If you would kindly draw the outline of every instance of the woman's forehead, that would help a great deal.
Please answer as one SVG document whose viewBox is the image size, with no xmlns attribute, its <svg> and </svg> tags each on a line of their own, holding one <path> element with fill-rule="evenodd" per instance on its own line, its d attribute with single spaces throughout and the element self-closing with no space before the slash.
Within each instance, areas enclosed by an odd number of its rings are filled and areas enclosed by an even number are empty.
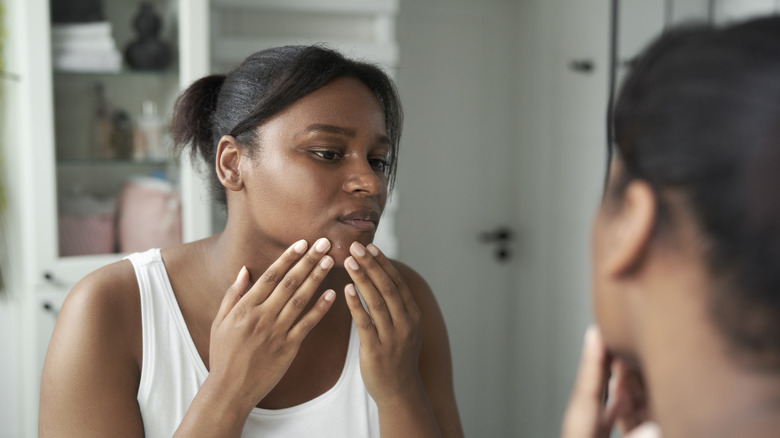
<svg viewBox="0 0 780 438">
<path fill-rule="evenodd" d="M 337 79 L 303 97 L 267 120 L 263 125 L 269 130 L 281 129 L 292 130 L 293 135 L 309 132 L 315 132 L 352 135 L 366 131 L 372 132 L 379 136 L 387 136 L 383 109 L 373 92 L 359 80 L 345 77 Z"/>
</svg>

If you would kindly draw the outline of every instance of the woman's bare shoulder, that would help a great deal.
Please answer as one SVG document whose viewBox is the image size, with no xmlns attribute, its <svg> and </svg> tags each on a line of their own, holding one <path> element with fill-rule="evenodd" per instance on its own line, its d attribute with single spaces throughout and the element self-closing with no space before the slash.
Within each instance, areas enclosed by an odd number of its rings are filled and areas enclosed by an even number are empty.
<svg viewBox="0 0 780 438">
<path fill-rule="evenodd" d="M 401 276 L 416 300 L 418 301 L 418 305 L 422 305 L 426 303 L 432 304 L 438 309 L 434 295 L 431 288 L 425 279 L 414 269 L 404 263 L 394 259 L 390 259 L 391 262 Z"/>
<path fill-rule="evenodd" d="M 87 275 L 75 285 L 68 295 L 60 314 L 70 312 L 71 308 L 82 316 L 84 311 L 90 314 L 94 312 L 99 316 L 106 317 L 115 322 L 119 322 L 114 318 L 121 318 L 131 313 L 139 316 L 138 322 L 140 323 L 140 298 L 138 285 L 134 268 L 129 260 L 121 260 L 98 269 Z"/>
<path fill-rule="evenodd" d="M 450 437 L 463 437 L 463 433 L 454 394 L 451 353 L 447 331 L 443 316 L 433 292 L 426 280 L 415 270 L 402 262 L 390 260 L 409 288 L 421 312 L 423 328 L 423 337 L 419 361 L 419 372 L 443 436 Z"/>
<path fill-rule="evenodd" d="M 112 433 L 121 429 L 121 436 L 142 436 L 143 430 L 136 397 L 140 376 L 142 344 L 141 336 L 140 297 L 133 267 L 129 261 L 123 260 L 94 271 L 77 283 L 68 295 L 57 317 L 57 321 L 48 348 L 42 374 L 39 416 L 39 429 L 43 437 L 60 430 L 68 430 L 79 436 L 119 435 Z"/>
<path fill-rule="evenodd" d="M 68 294 L 58 315 L 53 342 L 62 337 L 73 343 L 73 337 L 77 337 L 79 342 L 85 343 L 85 347 L 108 348 L 112 350 L 110 354 L 119 355 L 137 360 L 140 367 L 141 337 L 141 307 L 139 289 L 134 269 L 130 261 L 122 260 L 97 269 L 89 274 L 77 283 Z"/>
</svg>

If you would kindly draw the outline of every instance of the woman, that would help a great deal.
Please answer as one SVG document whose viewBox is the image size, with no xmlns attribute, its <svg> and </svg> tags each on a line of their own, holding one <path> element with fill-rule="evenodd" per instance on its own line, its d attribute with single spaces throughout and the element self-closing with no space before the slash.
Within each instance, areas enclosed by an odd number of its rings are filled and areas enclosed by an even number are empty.
<svg viewBox="0 0 780 438">
<path fill-rule="evenodd" d="M 137 254 L 94 272 L 77 284 L 62 307 L 46 358 L 42 381 L 39 427 L 41 436 L 405 436 L 463 436 L 453 393 L 450 354 L 443 319 L 429 287 L 413 269 L 387 258 L 371 243 L 394 176 L 401 125 L 401 110 L 392 81 L 377 67 L 349 60 L 325 48 L 296 46 L 266 50 L 252 55 L 228 75 L 211 75 L 192 84 L 177 101 L 172 129 L 177 146 L 200 154 L 212 170 L 214 194 L 228 209 L 227 225 L 222 233 L 194 243 Z"/>
<path fill-rule="evenodd" d="M 776 437 L 780 428 L 780 170 L 780 17 L 755 20 L 723 28 L 687 27 L 666 33 L 641 56 L 624 84 L 616 104 L 614 120 L 617 155 L 610 170 L 608 186 L 593 227 L 593 256 L 594 306 L 598 327 L 588 331 L 578 378 L 563 426 L 563 437 L 607 437 L 616 419 L 629 431 L 639 432 L 642 421 L 652 417 L 664 437 Z M 601 402 L 610 361 L 617 376 L 605 408 Z"/>
</svg>

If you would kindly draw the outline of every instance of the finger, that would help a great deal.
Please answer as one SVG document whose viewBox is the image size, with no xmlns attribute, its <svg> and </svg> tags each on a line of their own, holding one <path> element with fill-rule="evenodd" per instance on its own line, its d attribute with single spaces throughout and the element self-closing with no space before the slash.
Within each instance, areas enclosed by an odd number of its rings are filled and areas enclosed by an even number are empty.
<svg viewBox="0 0 780 438">
<path fill-rule="evenodd" d="M 398 289 L 406 286 L 402 279 L 399 284 L 390 276 L 386 269 L 372 253 L 368 252 L 364 246 L 358 242 L 354 242 L 350 247 L 350 252 L 380 295 L 382 299 L 388 308 L 391 320 L 395 323 L 397 318 L 401 318 L 407 311 L 404 301 Z M 362 293 L 362 285 L 358 283 L 358 287 Z"/>
<path fill-rule="evenodd" d="M 365 301 L 368 312 L 371 319 L 379 332 L 391 330 L 393 325 L 389 309 L 385 300 L 375 287 L 373 283 L 367 276 L 353 257 L 349 256 L 345 260 L 344 264 L 348 273 Z"/>
<path fill-rule="evenodd" d="M 372 344 L 378 341 L 378 334 L 370 316 L 366 311 L 361 301 L 353 284 L 348 284 L 345 288 L 345 298 L 352 316 L 357 328 L 361 343 Z"/>
<path fill-rule="evenodd" d="M 626 392 L 625 385 L 626 376 L 622 361 L 618 360 L 614 360 L 611 364 L 611 372 L 609 377 L 607 402 L 603 416 L 606 424 L 614 424 L 619 421 L 624 421 L 626 414 L 631 411 L 631 402 Z"/>
<path fill-rule="evenodd" d="M 626 438 L 659 438 L 662 436 L 660 428 L 656 423 L 648 421 L 638 426 L 629 432 L 623 435 Z"/>
<path fill-rule="evenodd" d="M 257 280 L 252 286 L 250 290 L 245 294 L 248 304 L 255 305 L 259 305 L 266 301 L 275 288 L 282 280 L 288 271 L 300 258 L 307 248 L 308 244 L 305 240 L 300 240 L 292 245 L 276 260 L 269 267 Z"/>
<path fill-rule="evenodd" d="M 213 323 L 216 326 L 220 325 L 246 292 L 249 285 L 249 273 L 246 267 L 243 266 L 233 284 L 229 287 L 224 296 L 217 314 Z"/>
<path fill-rule="evenodd" d="M 264 307 L 275 316 L 279 315 L 287 304 L 303 285 L 305 281 L 312 271 L 322 260 L 327 252 L 330 248 L 330 242 L 325 238 L 321 238 L 316 241 L 305 255 L 293 265 L 282 278 L 265 302 Z M 310 294 L 302 304 L 301 310 L 306 304 L 311 296 Z M 300 301 L 305 297 L 299 295 L 295 300 Z M 319 281 L 321 282 L 324 276 L 320 276 Z M 309 291 L 313 294 L 314 290 Z"/>
<path fill-rule="evenodd" d="M 318 289 L 322 282 L 327 276 L 334 264 L 334 260 L 331 256 L 325 255 L 306 277 L 301 285 L 293 294 L 284 306 L 278 316 L 279 323 L 290 325 L 291 327 L 308 305 L 312 297 Z"/>
<path fill-rule="evenodd" d="M 336 294 L 333 290 L 327 290 L 314 305 L 292 328 L 288 333 L 288 336 L 297 342 L 300 343 L 311 330 L 319 323 L 330 308 L 335 300 Z"/>
<path fill-rule="evenodd" d="M 606 352 L 598 330 L 594 327 L 590 327 L 586 333 L 577 379 L 570 399 L 565 418 L 563 432 L 563 437 L 597 437 L 603 432 L 602 426 L 609 430 L 612 426 L 602 424 L 602 408 L 601 404 L 602 392 L 606 376 L 606 371 L 604 367 L 606 360 Z"/>
<path fill-rule="evenodd" d="M 371 253 L 390 278 L 397 287 L 400 295 L 408 312 L 420 314 L 419 307 L 403 277 L 394 265 L 377 246 L 372 243 L 366 246 L 369 253 Z"/>
</svg>

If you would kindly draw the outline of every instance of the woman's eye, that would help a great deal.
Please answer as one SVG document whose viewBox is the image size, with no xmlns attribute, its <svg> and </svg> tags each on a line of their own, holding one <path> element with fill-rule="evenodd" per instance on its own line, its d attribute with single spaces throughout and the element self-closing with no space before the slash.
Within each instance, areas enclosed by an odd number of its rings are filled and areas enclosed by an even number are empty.
<svg viewBox="0 0 780 438">
<path fill-rule="evenodd" d="M 327 150 L 324 150 L 320 151 L 313 151 L 312 153 L 317 156 L 325 160 L 334 160 L 338 157 L 338 153 L 334 151 Z"/>
<path fill-rule="evenodd" d="M 370 158 L 369 160 L 369 164 L 370 164 L 372 168 L 378 171 L 384 172 L 388 169 L 389 165 L 389 163 L 384 159 L 374 158 Z"/>
</svg>

